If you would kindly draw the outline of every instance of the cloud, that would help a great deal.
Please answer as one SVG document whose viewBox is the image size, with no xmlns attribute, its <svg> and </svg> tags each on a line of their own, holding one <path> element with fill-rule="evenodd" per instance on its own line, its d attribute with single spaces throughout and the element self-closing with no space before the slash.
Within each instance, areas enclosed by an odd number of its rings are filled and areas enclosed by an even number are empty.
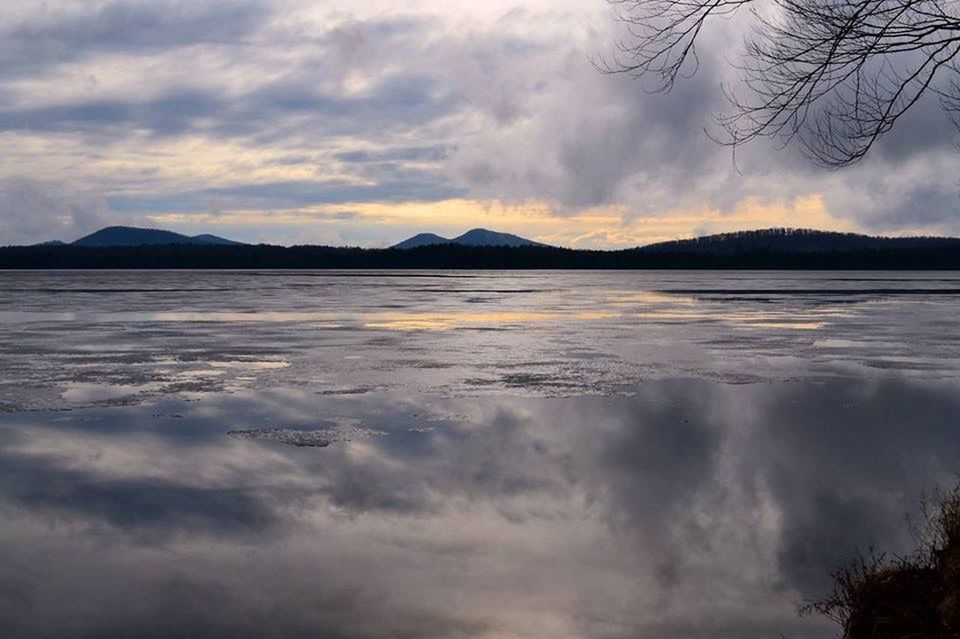
<svg viewBox="0 0 960 639">
<path fill-rule="evenodd" d="M 0 130 L 14 130 L 87 132 L 109 130 L 146 130 L 157 135 L 179 135 L 194 130 L 197 121 L 208 118 L 226 108 L 226 104 L 214 96 L 200 92 L 188 90 L 174 91 L 148 102 L 137 102 L 125 100 L 99 100 L 28 110 L 17 110 L 0 112 Z"/>
<path fill-rule="evenodd" d="M 97 229 L 110 219 L 104 199 L 96 194 L 74 192 L 60 186 L 27 178 L 0 178 L 0 238 L 4 244 L 32 243 L 51 240 L 70 240 Z"/>
<path fill-rule="evenodd" d="M 465 192 L 445 182 L 440 175 L 422 172 L 414 178 L 413 171 L 404 171 L 403 179 L 383 179 L 379 184 L 367 185 L 338 180 L 309 182 L 305 181 L 294 181 L 239 185 L 231 187 L 213 188 L 192 192 L 164 194 L 141 194 L 133 196 L 116 196 L 109 198 L 110 208 L 115 211 L 178 212 L 204 210 L 208 202 L 216 202 L 217 206 L 243 210 L 279 208 L 292 208 L 311 205 L 395 201 L 435 201 L 456 198 Z"/>
<path fill-rule="evenodd" d="M 261 29 L 273 13 L 268 3 L 258 0 L 218 1 L 198 3 L 181 0 L 161 0 L 154 2 L 125 1 L 74 3 L 61 6 L 59 11 L 41 9 L 0 25 L 0 55 L 5 61 L 0 77 L 9 77 L 32 73 L 69 62 L 81 61 L 101 54 L 128 54 L 139 55 L 207 44 L 241 44 Z"/>
<path fill-rule="evenodd" d="M 145 131 L 156 136 L 208 135 L 215 137 L 249 136 L 262 143 L 290 137 L 307 137 L 312 139 L 363 134 L 378 126 L 383 133 L 397 130 L 406 131 L 450 114 L 457 106 L 456 97 L 439 90 L 431 79 L 416 75 L 399 75 L 385 78 L 363 95 L 346 97 L 304 86 L 306 78 L 259 87 L 244 94 L 225 96 L 218 91 L 192 88 L 172 88 L 146 101 L 134 97 L 74 102 L 62 105 L 0 111 L 0 130 L 20 130 L 95 133 L 109 138 L 135 131 Z M 301 118 L 294 129 L 290 118 Z M 275 126 L 265 127 L 264 122 L 272 122 Z"/>
<path fill-rule="evenodd" d="M 732 154 L 707 138 L 715 114 L 728 109 L 719 86 L 737 79 L 724 60 L 739 52 L 740 23 L 721 21 L 703 34 L 700 72 L 680 82 L 669 95 L 648 95 L 643 82 L 598 73 L 590 61 L 608 53 L 620 34 L 605 5 L 500 2 L 464 19 L 461 5 L 436 2 L 383 6 L 321 5 L 307 0 L 190 3 L 171 0 L 162 2 L 58 3 L 45 11 L 25 5 L 0 18 L 0 55 L 15 62 L 0 69 L 0 145 L 17 150 L 18 162 L 0 166 L 0 176 L 53 183 L 67 167 L 72 185 L 94 185 L 124 214 L 229 211 L 229 207 L 260 207 L 264 235 L 271 235 L 269 217 L 305 204 L 437 202 L 453 197 L 523 208 L 535 203 L 562 220 L 596 208 L 618 211 L 621 226 L 698 211 L 718 212 L 732 219 L 748 203 L 783 208 L 800 198 L 819 198 L 830 217 L 864 230 L 957 232 L 954 135 L 934 99 L 921 102 L 859 167 L 829 174 L 809 164 L 794 146 L 780 151 L 763 139 Z M 592 229 L 597 246 L 623 233 L 615 225 Z M 688 221 L 677 234 L 690 235 L 708 224 Z"/>
<path fill-rule="evenodd" d="M 342 152 L 334 155 L 335 159 L 342 162 L 355 163 L 378 163 L 402 161 L 421 161 L 436 162 L 442 160 L 447 156 L 449 149 L 442 145 L 431 146 L 390 148 L 378 150 L 359 150 Z"/>
<path fill-rule="evenodd" d="M 960 450 L 953 417 L 959 409 L 955 383 L 886 375 L 872 379 L 846 377 L 732 386 L 693 379 L 647 381 L 630 397 L 437 399 L 374 394 L 325 400 L 324 410 L 355 415 L 390 434 L 306 451 L 267 441 L 233 441 L 220 430 L 225 421 L 244 427 L 269 422 L 292 427 L 316 428 L 317 397 L 308 392 L 220 398 L 173 426 L 156 427 L 152 405 L 102 413 L 102 422 L 21 420 L 13 416 L 0 460 L 0 506 L 6 515 L 0 545 L 22 549 L 0 576 L 0 608 L 23 637 L 58 634 L 49 624 L 72 624 L 74 634 L 136 630 L 164 619 L 170 635 L 180 627 L 202 628 L 212 636 L 241 633 L 268 618 L 285 637 L 336 628 L 346 637 L 414 635 L 485 636 L 492 628 L 535 636 L 742 637 L 818 637 L 828 630 L 813 619 L 796 620 L 795 603 L 825 591 L 830 570 L 870 543 L 894 553 L 909 549 L 910 537 L 902 519 L 923 491 L 954 480 L 953 462 Z M 410 433 L 427 414 L 466 414 L 432 423 L 434 431 Z M 50 593 L 78 591 L 68 607 Z"/>
<path fill-rule="evenodd" d="M 530 56 L 502 69 L 500 73 L 539 77 L 541 84 L 515 100 L 532 103 L 533 117 L 492 127 L 459 143 L 449 162 L 455 174 L 471 187 L 471 194 L 517 202 L 532 198 L 552 200 L 555 213 L 569 214 L 591 206 L 615 204 L 625 206 L 627 220 L 645 216 L 662 216 L 672 211 L 705 207 L 731 213 L 749 200 L 775 206 L 801 197 L 820 196 L 833 216 L 854 221 L 864 229 L 890 231 L 925 228 L 957 232 L 957 206 L 947 206 L 941 195 L 958 190 L 952 167 L 958 162 L 951 128 L 934 100 L 925 100 L 882 141 L 864 163 L 850 170 L 831 174 L 810 164 L 795 145 L 782 150 L 764 139 L 733 151 L 711 141 L 706 133 L 717 134 L 713 115 L 729 110 L 720 83 L 737 84 L 734 71 L 723 61 L 739 50 L 737 30 L 731 27 L 704 35 L 700 69 L 694 77 L 682 79 L 668 96 L 644 93 L 644 84 L 621 76 L 602 76 L 588 62 L 588 58 L 608 50 L 616 37 L 610 28 L 600 28 L 590 39 L 571 40 L 540 55 Z M 903 176 L 906 161 L 917 167 Z M 883 186 L 870 191 L 869 183 Z"/>
<path fill-rule="evenodd" d="M 844 216 L 854 219 L 865 226 L 886 232 L 903 230 L 920 231 L 926 229 L 947 234 L 960 232 L 960 182 L 954 173 L 944 170 L 957 160 L 956 150 L 940 146 L 921 151 L 914 149 L 897 158 L 878 157 L 863 165 L 854 167 L 842 175 L 830 176 L 831 188 L 825 190 L 825 204 L 832 210 L 842 211 Z"/>
</svg>

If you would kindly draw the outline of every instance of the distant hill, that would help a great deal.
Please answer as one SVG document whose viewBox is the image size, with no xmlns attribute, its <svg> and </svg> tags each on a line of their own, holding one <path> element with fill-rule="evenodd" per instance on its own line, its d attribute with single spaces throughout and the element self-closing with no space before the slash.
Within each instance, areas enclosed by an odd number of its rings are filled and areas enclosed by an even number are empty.
<svg viewBox="0 0 960 639">
<path fill-rule="evenodd" d="M 59 240 L 50 240 L 34 244 L 33 246 L 63 246 L 66 244 Z"/>
<path fill-rule="evenodd" d="M 772 228 L 768 229 L 717 234 L 690 239 L 670 241 L 647 245 L 638 249 L 647 253 L 669 253 L 726 255 L 757 252 L 793 253 L 820 253 L 824 252 L 927 248 L 950 246 L 960 246 L 960 239 L 944 237 L 883 237 L 805 229 Z"/>
<path fill-rule="evenodd" d="M 405 240 L 391 247 L 394 249 L 406 249 L 415 248 L 421 246 L 425 246 L 441 244 L 450 244 L 451 240 L 432 233 L 420 233 Z"/>
<path fill-rule="evenodd" d="M 241 245 L 242 243 L 208 234 L 189 236 L 166 230 L 118 226 L 111 226 L 99 230 L 77 240 L 70 245 L 75 246 L 98 247 L 188 244 L 193 245 Z"/>
<path fill-rule="evenodd" d="M 421 233 L 390 247 L 394 249 L 409 249 L 424 246 L 444 244 L 453 244 L 469 246 L 506 246 L 510 247 L 525 246 L 546 246 L 540 243 L 512 234 L 492 231 L 480 228 L 475 228 L 455 238 L 450 239 L 431 233 Z"/>
<path fill-rule="evenodd" d="M 190 238 L 193 244 L 220 245 L 241 245 L 244 243 L 231 240 L 210 234 L 200 234 Z"/>
</svg>

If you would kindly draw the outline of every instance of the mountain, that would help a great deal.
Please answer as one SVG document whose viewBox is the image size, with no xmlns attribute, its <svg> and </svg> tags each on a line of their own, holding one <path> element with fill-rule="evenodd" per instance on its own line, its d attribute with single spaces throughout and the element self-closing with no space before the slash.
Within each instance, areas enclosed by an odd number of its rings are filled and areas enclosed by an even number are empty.
<svg viewBox="0 0 960 639">
<path fill-rule="evenodd" d="M 408 249 L 423 246 L 442 244 L 454 244 L 477 247 L 482 246 L 506 246 L 510 247 L 525 246 L 546 246 L 537 242 L 511 234 L 492 231 L 480 228 L 475 228 L 453 239 L 448 239 L 432 233 L 421 233 L 390 247 L 396 249 Z"/>
<path fill-rule="evenodd" d="M 63 246 L 67 244 L 59 240 L 49 240 L 32 245 L 35 246 Z"/>
<path fill-rule="evenodd" d="M 451 240 L 452 243 L 470 246 L 545 246 L 542 244 L 513 234 L 496 232 L 480 228 L 476 228 L 468 231 L 460 236 Z"/>
<path fill-rule="evenodd" d="M 772 228 L 768 229 L 717 234 L 690 239 L 669 241 L 643 246 L 637 250 L 647 253 L 668 253 L 706 255 L 728 255 L 753 252 L 766 252 L 792 254 L 895 249 L 915 249 L 960 246 L 960 241 L 955 238 L 922 236 L 906 237 L 883 237 L 805 229 Z"/>
<path fill-rule="evenodd" d="M 432 233 L 420 233 L 405 240 L 391 247 L 395 249 L 408 249 L 423 246 L 442 244 L 448 244 L 452 241 Z"/>
<path fill-rule="evenodd" d="M 219 245 L 241 245 L 244 243 L 231 240 L 210 234 L 200 234 L 190 238 L 192 244 Z"/>
<path fill-rule="evenodd" d="M 165 230 L 117 226 L 111 226 L 99 230 L 72 243 L 73 246 L 97 247 L 122 246 L 162 245 L 178 244 L 205 245 L 238 245 L 242 243 L 207 234 L 199 235 L 193 237 Z"/>
</svg>

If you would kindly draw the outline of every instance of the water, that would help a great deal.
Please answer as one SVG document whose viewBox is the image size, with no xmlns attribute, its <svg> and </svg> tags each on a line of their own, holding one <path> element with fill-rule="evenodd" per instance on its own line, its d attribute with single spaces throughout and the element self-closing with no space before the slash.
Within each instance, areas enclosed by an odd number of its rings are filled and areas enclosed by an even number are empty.
<svg viewBox="0 0 960 639">
<path fill-rule="evenodd" d="M 0 607 L 6 636 L 149 637 L 831 637 L 837 633 L 820 619 L 796 617 L 796 604 L 824 591 L 830 570 L 860 547 L 906 550 L 911 540 L 902 520 L 925 490 L 954 484 L 959 469 L 960 276 L 952 273 L 452 272 L 250 272 L 0 272 Z"/>
</svg>

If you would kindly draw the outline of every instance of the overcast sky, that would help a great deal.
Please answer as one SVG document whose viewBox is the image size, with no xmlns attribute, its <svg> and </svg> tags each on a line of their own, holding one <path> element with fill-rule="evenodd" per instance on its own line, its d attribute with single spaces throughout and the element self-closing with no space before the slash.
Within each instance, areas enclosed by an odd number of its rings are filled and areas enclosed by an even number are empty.
<svg viewBox="0 0 960 639">
<path fill-rule="evenodd" d="M 793 149 L 779 150 L 765 140 L 732 154 L 706 137 L 714 113 L 725 111 L 720 82 L 736 80 L 727 63 L 740 49 L 737 21 L 721 23 L 704 36 L 699 73 L 665 96 L 648 94 L 640 81 L 597 73 L 590 61 L 609 54 L 620 33 L 604 0 L 364 0 L 126 0 L 8 0 L 0 5 L 0 244 L 74 239 L 109 223 L 161 227 L 192 234 L 210 232 L 245 241 L 385 246 L 422 230 L 454 235 L 477 226 L 518 233 L 540 241 L 578 247 L 619 247 L 725 230 L 788 226 L 889 233 L 960 233 L 960 162 L 955 131 L 932 99 L 920 103 L 861 165 L 835 172 L 813 167 Z"/>
</svg>

